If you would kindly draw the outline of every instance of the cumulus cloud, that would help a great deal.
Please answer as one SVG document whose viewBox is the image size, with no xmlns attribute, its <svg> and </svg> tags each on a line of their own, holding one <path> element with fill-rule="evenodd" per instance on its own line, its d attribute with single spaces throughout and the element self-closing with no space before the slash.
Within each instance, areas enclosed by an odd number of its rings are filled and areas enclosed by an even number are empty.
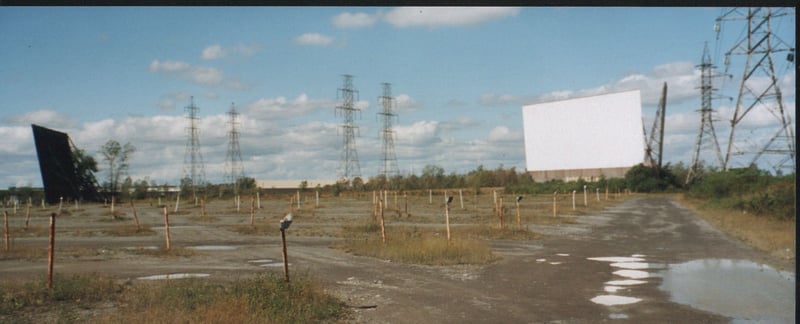
<svg viewBox="0 0 800 324">
<path fill-rule="evenodd" d="M 398 111 L 403 112 L 412 112 L 417 110 L 422 107 L 422 104 L 417 101 L 408 95 L 406 94 L 401 94 L 395 97 L 395 98 Z"/>
<path fill-rule="evenodd" d="M 296 37 L 294 40 L 295 43 L 301 45 L 321 46 L 325 47 L 333 43 L 333 38 L 328 36 L 323 35 L 318 33 L 306 33 Z"/>
<path fill-rule="evenodd" d="M 360 28 L 369 27 L 373 26 L 380 17 L 381 16 L 380 12 L 374 14 L 370 14 L 361 12 L 355 13 L 345 12 L 340 14 L 333 17 L 332 20 L 333 25 L 338 28 Z"/>
<path fill-rule="evenodd" d="M 520 142 L 523 138 L 522 133 L 518 131 L 511 131 L 508 127 L 504 126 L 497 126 L 490 131 L 488 138 L 489 142 Z"/>
<path fill-rule="evenodd" d="M 430 144 L 433 142 L 438 141 L 438 135 L 440 123 L 437 121 L 419 121 L 407 126 L 403 125 L 399 125 L 392 128 L 396 131 L 397 141 L 409 145 L 426 144 Z"/>
<path fill-rule="evenodd" d="M 154 59 L 149 65 L 148 70 L 153 73 L 157 73 L 180 79 L 186 80 L 196 84 L 215 87 L 224 87 L 238 89 L 246 88 L 245 84 L 237 80 L 226 79 L 221 70 L 212 67 L 194 66 L 186 62 L 169 60 L 165 61 L 161 61 Z"/>
<path fill-rule="evenodd" d="M 245 105 L 245 111 L 249 114 L 256 118 L 279 119 L 284 119 L 299 116 L 310 113 L 319 109 L 332 109 L 337 103 L 329 99 L 311 99 L 304 93 L 291 100 L 281 96 L 273 98 L 261 98 L 251 103 Z"/>
<path fill-rule="evenodd" d="M 474 25 L 486 22 L 505 18 L 515 16 L 519 13 L 520 8 L 510 7 L 474 7 L 470 8 L 460 7 L 403 7 L 393 9 L 382 16 L 384 21 L 396 27 L 402 28 L 415 27 L 426 27 L 430 28 L 446 26 L 455 26 Z"/>
<path fill-rule="evenodd" d="M 230 55 L 251 56 L 255 54 L 258 50 L 258 47 L 254 45 L 241 45 L 227 48 L 222 46 L 218 44 L 214 44 L 207 47 L 201 52 L 201 58 L 205 60 L 213 60 L 220 59 L 226 57 Z"/>
<path fill-rule="evenodd" d="M 50 128 L 68 128 L 74 126 L 76 120 L 60 112 L 46 109 L 42 109 L 20 114 L 7 116 L 5 120 L 12 125 L 26 125 L 35 124 Z"/>
</svg>

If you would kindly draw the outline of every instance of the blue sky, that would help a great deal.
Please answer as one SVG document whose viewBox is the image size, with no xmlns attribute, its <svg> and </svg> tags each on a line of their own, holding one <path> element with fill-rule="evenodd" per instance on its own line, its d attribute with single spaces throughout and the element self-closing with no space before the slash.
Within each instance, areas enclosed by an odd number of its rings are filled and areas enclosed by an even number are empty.
<svg viewBox="0 0 800 324">
<path fill-rule="evenodd" d="M 34 123 L 69 133 L 74 143 L 99 158 L 98 149 L 109 138 L 138 147 L 128 171 L 132 178 L 175 184 L 182 174 L 186 139 L 184 109 L 193 95 L 201 117 L 200 136 L 207 180 L 222 181 L 226 151 L 227 111 L 233 102 L 241 114 L 240 137 L 245 173 L 257 179 L 336 179 L 342 141 L 337 130 L 342 121 L 334 113 L 343 73 L 353 75 L 362 114 L 355 120 L 361 134 L 356 141 L 363 177 L 376 176 L 380 166 L 380 123 L 376 116 L 382 81 L 391 83 L 397 111 L 395 148 L 401 173 L 418 172 L 427 164 L 441 165 L 447 172 L 465 173 L 481 165 L 493 169 L 500 165 L 525 170 L 521 107 L 526 104 L 613 91 L 641 89 L 645 125 L 649 128 L 663 81 L 669 85 L 665 160 L 689 163 L 699 121 L 699 72 L 695 69 L 706 41 L 712 50 L 730 47 L 745 25 L 726 22 L 717 45 L 713 21 L 728 8 L 507 8 L 261 7 L 200 8 L 178 7 L 70 8 L 0 7 L 0 137 L 0 186 L 41 185 L 30 126 Z M 785 104 L 794 119 L 795 66 L 780 58 L 777 62 Z M 794 13 L 773 27 L 784 41 L 795 44 Z M 733 81 L 719 87 L 734 97 L 741 62 L 732 62 Z M 731 112 L 729 101 L 717 104 L 721 115 Z M 719 125 L 718 137 L 728 137 L 724 125 Z"/>
</svg>

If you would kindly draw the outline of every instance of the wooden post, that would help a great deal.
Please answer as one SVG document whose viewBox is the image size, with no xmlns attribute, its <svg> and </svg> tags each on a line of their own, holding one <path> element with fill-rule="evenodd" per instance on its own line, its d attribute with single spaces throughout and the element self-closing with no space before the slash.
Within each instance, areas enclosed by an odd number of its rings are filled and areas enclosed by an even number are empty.
<svg viewBox="0 0 800 324">
<path fill-rule="evenodd" d="M 394 200 L 395 210 L 399 210 L 398 201 L 398 192 L 396 191 L 394 191 Z"/>
<path fill-rule="evenodd" d="M 58 211 L 60 215 L 61 214 L 63 205 L 63 197 L 60 197 L 59 207 Z"/>
<path fill-rule="evenodd" d="M 260 193 L 257 190 L 256 194 L 257 208 L 257 209 L 261 209 Z"/>
<path fill-rule="evenodd" d="M 250 217 L 250 225 L 253 226 L 254 224 L 255 206 L 255 200 L 252 196 L 251 198 L 251 202 Z"/>
<path fill-rule="evenodd" d="M 298 189 L 297 194 L 297 209 L 299 210 L 301 207 L 301 203 L 300 199 L 301 200 L 300 192 Z"/>
<path fill-rule="evenodd" d="M 175 207 L 174 212 L 177 213 L 179 209 L 180 199 L 180 192 L 178 192 L 176 199 L 176 203 Z M 165 214 L 166 216 L 166 211 Z"/>
<path fill-rule="evenodd" d="M 116 218 L 114 214 L 115 204 L 115 197 L 116 196 L 112 195 L 111 200 L 111 204 L 110 208 L 112 219 L 114 219 Z"/>
<path fill-rule="evenodd" d="M 449 217 L 449 202 L 446 202 L 445 205 L 446 226 L 447 234 L 448 245 L 449 245 L 451 238 L 450 226 Z"/>
<path fill-rule="evenodd" d="M 553 217 L 557 217 L 557 197 L 558 191 L 555 191 L 553 197 Z"/>
<path fill-rule="evenodd" d="M 241 202 L 241 198 L 239 194 L 237 194 L 235 198 L 237 214 L 238 213 L 240 212 Z"/>
<path fill-rule="evenodd" d="M 596 199 L 599 203 L 600 201 L 599 188 L 596 188 Z"/>
<path fill-rule="evenodd" d="M 29 223 L 30 215 L 31 203 L 30 198 L 26 206 L 26 212 L 25 229 L 27 230 Z"/>
<path fill-rule="evenodd" d="M 501 196 L 498 200 L 499 202 L 498 206 L 499 214 L 500 227 L 501 229 L 504 228 L 504 219 L 503 221 L 504 213 L 503 199 Z"/>
<path fill-rule="evenodd" d="M 572 195 L 572 210 L 575 210 L 576 208 L 575 198 L 576 190 L 573 190 Z"/>
<path fill-rule="evenodd" d="M 433 190 L 429 189 L 429 204 L 432 204 L 432 191 Z"/>
<path fill-rule="evenodd" d="M 135 221 L 137 227 L 137 231 L 140 231 L 141 229 L 136 209 L 134 203 L 133 199 L 131 199 L 130 202 L 131 207 L 132 211 Z"/>
<path fill-rule="evenodd" d="M 287 250 L 286 246 L 285 231 L 284 229 L 281 229 L 282 248 L 282 252 L 284 268 L 285 281 L 288 282 L 290 281 L 289 275 L 288 262 Z"/>
<path fill-rule="evenodd" d="M 165 231 L 166 249 L 166 250 L 170 250 L 171 246 L 170 232 L 169 227 L 168 209 L 165 207 L 163 212 L 164 212 Z"/>
<path fill-rule="evenodd" d="M 459 193 L 460 203 L 461 209 L 464 210 L 465 208 L 464 209 L 463 196 L 463 190 L 461 189 L 459 189 Z"/>
<path fill-rule="evenodd" d="M 47 282 L 48 289 L 52 289 L 52 283 L 53 273 L 55 238 L 55 225 L 56 213 L 51 213 L 50 218 L 49 240 L 48 257 L 48 271 L 47 278 L 48 284 Z"/>
<path fill-rule="evenodd" d="M 10 251 L 9 238 L 8 214 L 5 210 L 3 213 L 4 217 L 4 235 L 5 251 Z"/>
<path fill-rule="evenodd" d="M 519 201 L 516 201 L 516 213 L 518 226 L 518 230 L 521 230 L 521 220 L 520 205 Z"/>
<path fill-rule="evenodd" d="M 606 186 L 605 195 L 605 200 L 608 200 L 609 198 L 609 191 L 608 186 Z"/>
<path fill-rule="evenodd" d="M 385 245 L 386 237 L 385 227 L 384 212 L 384 205 L 382 201 L 380 202 L 379 203 L 380 215 L 381 235 L 382 241 Z"/>
<path fill-rule="evenodd" d="M 405 205 L 404 210 L 407 216 L 408 214 L 408 194 L 404 192 L 404 197 Z"/>
<path fill-rule="evenodd" d="M 316 193 L 316 197 L 315 206 L 317 208 L 319 208 L 319 192 L 317 189 Z"/>
<path fill-rule="evenodd" d="M 584 201 L 584 205 L 585 207 L 588 206 L 587 190 L 587 186 L 585 184 L 583 187 Z"/>
</svg>

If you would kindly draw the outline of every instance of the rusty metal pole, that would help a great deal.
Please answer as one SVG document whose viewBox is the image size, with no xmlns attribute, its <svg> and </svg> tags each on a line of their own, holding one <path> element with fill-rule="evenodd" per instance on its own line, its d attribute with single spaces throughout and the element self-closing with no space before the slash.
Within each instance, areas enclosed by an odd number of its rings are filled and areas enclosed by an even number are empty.
<svg viewBox="0 0 800 324">
<path fill-rule="evenodd" d="M 290 281 L 288 264 L 288 260 L 286 244 L 285 233 L 285 229 L 281 229 L 282 249 L 282 254 L 283 258 L 284 268 L 285 281 L 288 282 Z"/>
<path fill-rule="evenodd" d="M 5 251 L 10 251 L 9 238 L 8 214 L 5 210 L 3 213 L 4 217 L 4 235 Z"/>
<path fill-rule="evenodd" d="M 518 200 L 516 203 L 516 212 L 518 226 L 518 230 L 520 230 L 522 229 L 521 224 L 520 204 Z"/>
<path fill-rule="evenodd" d="M 50 218 L 49 240 L 48 259 L 48 267 L 47 282 L 48 289 L 52 288 L 53 269 L 54 259 L 55 235 L 55 225 L 56 213 L 51 213 Z"/>
<path fill-rule="evenodd" d="M 384 243 L 385 245 L 386 237 L 385 225 L 384 212 L 384 204 L 382 200 L 380 203 L 379 201 L 380 215 L 381 235 L 382 239 L 382 243 Z"/>
<path fill-rule="evenodd" d="M 170 232 L 169 228 L 169 224 L 168 211 L 166 207 L 164 209 L 165 235 L 166 245 L 166 250 L 170 250 L 171 246 Z"/>
<path fill-rule="evenodd" d="M 450 243 L 451 237 L 450 227 L 449 214 L 449 202 L 446 202 L 445 204 L 445 208 L 446 224 L 447 236 L 448 244 Z"/>
<path fill-rule="evenodd" d="M 137 232 L 141 230 L 141 228 L 137 213 L 134 203 L 133 198 L 132 200 L 131 198 L 130 203 L 137 228 Z"/>
</svg>

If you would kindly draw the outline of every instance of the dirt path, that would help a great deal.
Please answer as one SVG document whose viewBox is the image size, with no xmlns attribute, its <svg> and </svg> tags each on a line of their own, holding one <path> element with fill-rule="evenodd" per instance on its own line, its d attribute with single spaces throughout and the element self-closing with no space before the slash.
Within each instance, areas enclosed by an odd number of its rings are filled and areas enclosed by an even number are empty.
<svg viewBox="0 0 800 324">
<path fill-rule="evenodd" d="M 400 264 L 378 259 L 355 256 L 329 247 L 338 239 L 326 237 L 288 236 L 291 272 L 303 272 L 317 278 L 328 290 L 355 308 L 350 322 L 361 323 L 566 323 L 617 321 L 644 322 L 729 322 L 729 318 L 672 302 L 667 294 L 659 289 L 658 271 L 668 265 L 699 259 L 745 259 L 794 272 L 794 262 L 774 259 L 724 235 L 678 204 L 666 198 L 634 198 L 599 213 L 577 217 L 580 223 L 531 227 L 535 231 L 547 234 L 547 238 L 537 241 L 492 241 L 491 245 L 502 260 L 489 265 L 438 267 Z M 279 236 L 243 236 L 213 224 L 173 226 L 170 233 L 177 246 L 200 248 L 191 256 L 166 258 L 128 253 L 130 248 L 162 247 L 163 228 L 153 227 L 158 235 L 120 239 L 65 237 L 60 243 L 62 247 L 92 249 L 97 254 L 72 258 L 67 255 L 59 258 L 56 270 L 60 273 L 86 273 L 97 272 L 123 279 L 170 273 L 205 273 L 215 277 L 233 279 L 270 269 L 282 271 Z M 609 281 L 634 280 L 629 276 L 621 276 L 609 262 L 589 260 L 600 257 L 636 257 L 650 265 L 640 283 L 633 285 L 613 285 Z M 0 260 L 0 275 L 4 280 L 42 274 L 46 267 L 42 262 L 22 260 Z M 625 305 L 609 306 L 593 302 L 593 298 L 610 295 L 637 298 L 638 302 Z M 16 239 L 17 246 L 40 245 L 42 238 Z M 158 215 L 154 213 L 152 223 L 157 223 Z"/>
</svg>

